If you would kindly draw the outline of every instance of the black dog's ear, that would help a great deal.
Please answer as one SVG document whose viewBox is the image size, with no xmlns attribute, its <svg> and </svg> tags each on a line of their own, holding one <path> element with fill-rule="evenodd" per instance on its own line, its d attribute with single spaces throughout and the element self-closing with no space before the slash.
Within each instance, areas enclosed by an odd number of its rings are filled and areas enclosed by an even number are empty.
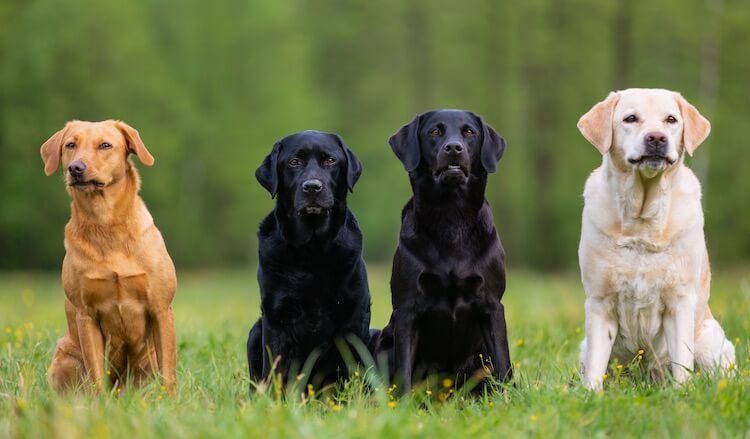
<svg viewBox="0 0 750 439">
<path fill-rule="evenodd" d="M 347 161 L 347 169 L 346 174 L 348 191 L 352 192 L 354 186 L 358 180 L 362 172 L 362 167 L 361 163 L 351 150 L 347 146 L 339 135 L 335 134 L 334 136 L 345 154 Z"/>
<path fill-rule="evenodd" d="M 419 130 L 423 115 L 417 115 L 409 124 L 405 125 L 397 132 L 389 138 L 389 143 L 393 151 L 403 164 L 408 173 L 417 168 L 419 164 L 421 155 L 421 150 L 419 142 Z"/>
<path fill-rule="evenodd" d="M 496 132 L 489 124 L 485 123 L 481 117 L 475 114 L 474 114 L 482 128 L 483 140 L 481 147 L 481 162 L 485 170 L 489 173 L 494 173 L 496 170 L 496 164 L 501 158 L 505 151 L 506 147 L 505 139 Z"/>
<path fill-rule="evenodd" d="M 271 195 L 273 199 L 276 195 L 278 190 L 278 156 L 282 146 L 281 142 L 276 142 L 273 147 L 271 152 L 267 155 L 261 165 L 257 169 L 255 173 L 256 179 Z"/>
</svg>

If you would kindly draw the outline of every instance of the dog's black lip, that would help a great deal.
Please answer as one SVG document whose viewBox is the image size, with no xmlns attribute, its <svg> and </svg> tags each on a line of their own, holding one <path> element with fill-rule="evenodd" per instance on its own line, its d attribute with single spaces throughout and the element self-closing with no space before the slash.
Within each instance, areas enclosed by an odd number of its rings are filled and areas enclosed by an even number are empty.
<svg viewBox="0 0 750 439">
<path fill-rule="evenodd" d="M 444 167 L 439 169 L 435 174 L 436 177 L 438 177 L 444 174 L 444 173 L 459 170 L 465 175 L 463 176 L 468 176 L 468 171 L 463 165 L 456 163 L 449 163 Z"/>
<path fill-rule="evenodd" d="M 638 164 L 648 160 L 661 160 L 665 161 L 670 165 L 674 163 L 674 160 L 672 160 L 666 156 L 656 155 L 644 155 L 639 158 L 635 159 L 628 159 L 629 163 L 634 164 Z"/>
<path fill-rule="evenodd" d="M 91 185 L 91 186 L 95 186 L 97 188 L 103 188 L 105 185 L 105 183 L 94 180 L 76 180 L 72 182 L 71 181 L 70 186 L 74 186 L 81 187 Z"/>
<path fill-rule="evenodd" d="M 331 211 L 331 207 L 322 206 L 316 203 L 314 203 L 303 207 L 298 210 L 298 214 L 303 215 L 323 215 L 327 214 Z"/>
</svg>

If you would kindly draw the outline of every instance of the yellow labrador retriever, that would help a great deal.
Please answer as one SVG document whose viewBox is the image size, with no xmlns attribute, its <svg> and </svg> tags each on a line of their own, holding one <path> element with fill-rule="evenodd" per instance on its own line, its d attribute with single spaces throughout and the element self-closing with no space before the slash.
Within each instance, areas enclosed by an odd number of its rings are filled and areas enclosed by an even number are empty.
<svg viewBox="0 0 750 439">
<path fill-rule="evenodd" d="M 685 153 L 691 155 L 710 133 L 710 123 L 678 93 L 661 89 L 630 89 L 612 93 L 579 119 L 578 126 L 583 136 L 595 146 L 603 156 L 602 165 L 591 174 L 586 183 L 579 260 L 586 297 L 585 310 L 586 316 L 585 337 L 580 348 L 584 383 L 590 389 L 600 389 L 609 363 L 613 359 L 625 365 L 643 350 L 643 363 L 653 374 L 669 368 L 675 380 L 680 383 L 686 380 L 695 363 L 702 369 L 725 368 L 734 362 L 734 348 L 709 310 L 710 268 L 704 237 L 700 184 L 693 172 L 682 163 Z"/>
<path fill-rule="evenodd" d="M 50 385 L 58 391 L 79 387 L 89 381 L 97 391 L 102 391 L 107 375 L 112 383 L 131 376 L 137 383 L 158 370 L 170 392 L 174 389 L 176 360 L 175 334 L 171 304 L 176 288 L 175 269 L 162 238 L 139 194 L 140 180 L 136 169 L 127 157 L 135 153 L 145 165 L 152 166 L 154 159 L 143 143 L 137 131 L 123 122 L 109 120 L 101 122 L 72 121 L 43 144 L 41 150 L 45 173 L 52 176 L 62 163 L 67 191 L 72 197 L 70 220 L 65 229 L 65 254 L 62 273 L 68 331 L 58 342 L 48 374 Z"/>
</svg>

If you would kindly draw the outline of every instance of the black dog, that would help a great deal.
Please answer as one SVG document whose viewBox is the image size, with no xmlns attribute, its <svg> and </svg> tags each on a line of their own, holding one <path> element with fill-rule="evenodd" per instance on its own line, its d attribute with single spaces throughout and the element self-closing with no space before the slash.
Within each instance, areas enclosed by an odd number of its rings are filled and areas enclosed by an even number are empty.
<svg viewBox="0 0 750 439">
<path fill-rule="evenodd" d="M 314 131 L 305 131 L 284 138 L 276 144 L 256 172 L 257 179 L 277 200 L 276 207 L 262 222 L 258 233 L 259 247 L 258 279 L 260 288 L 262 315 L 248 334 L 247 352 L 250 375 L 255 380 L 266 379 L 274 363 L 265 349 L 269 349 L 273 358 L 279 357 L 276 371 L 286 380 L 288 373 L 298 372 L 311 355 L 318 355 L 308 382 L 317 385 L 330 384 L 346 374 L 347 366 L 337 344 L 350 334 L 360 338 L 365 344 L 369 342 L 370 298 L 365 265 L 361 257 L 362 236 L 355 218 L 346 205 L 347 191 L 351 191 L 361 173 L 361 164 L 338 135 Z"/>
<path fill-rule="evenodd" d="M 439 110 L 420 115 L 390 138 L 390 145 L 409 173 L 413 194 L 403 210 L 399 245 L 394 257 L 391 283 L 393 312 L 389 323 L 383 330 L 376 346 L 377 353 L 387 355 L 390 370 L 406 392 L 410 389 L 412 381 L 427 375 L 448 375 L 460 384 L 470 377 L 492 370 L 498 379 L 509 380 L 512 374 L 507 338 L 504 310 L 501 300 L 505 289 L 504 252 L 494 226 L 490 208 L 484 197 L 488 173 L 495 172 L 497 162 L 505 151 L 505 140 L 471 111 Z"/>
</svg>

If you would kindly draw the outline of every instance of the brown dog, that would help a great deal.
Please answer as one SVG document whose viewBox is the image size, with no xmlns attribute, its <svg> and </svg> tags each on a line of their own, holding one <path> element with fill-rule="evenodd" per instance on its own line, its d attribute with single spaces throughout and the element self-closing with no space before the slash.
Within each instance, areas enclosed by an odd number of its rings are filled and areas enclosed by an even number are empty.
<svg viewBox="0 0 750 439">
<path fill-rule="evenodd" d="M 65 229 L 65 254 L 62 273 L 68 331 L 58 342 L 48 374 L 50 385 L 59 391 L 77 387 L 89 381 L 98 392 L 104 388 L 105 376 L 109 376 L 110 382 L 121 384 L 128 375 L 137 383 L 158 370 L 170 392 L 174 390 L 176 361 L 175 334 L 171 304 L 176 288 L 175 269 L 160 233 L 138 193 L 141 179 L 128 157 L 132 152 L 147 166 L 153 165 L 154 159 L 144 145 L 137 131 L 123 122 L 109 120 L 101 122 L 72 121 L 46 141 L 40 148 L 46 175 L 53 175 L 62 161 L 67 189 L 72 198 L 71 218 Z"/>
</svg>

